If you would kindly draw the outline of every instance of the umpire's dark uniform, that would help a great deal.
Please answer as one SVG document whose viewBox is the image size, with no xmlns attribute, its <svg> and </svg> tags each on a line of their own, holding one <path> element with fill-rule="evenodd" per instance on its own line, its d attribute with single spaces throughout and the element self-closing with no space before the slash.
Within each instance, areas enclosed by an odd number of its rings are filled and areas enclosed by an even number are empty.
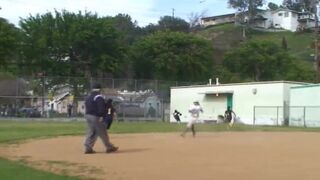
<svg viewBox="0 0 320 180">
<path fill-rule="evenodd" d="M 85 153 L 88 154 L 94 153 L 93 148 L 98 136 L 100 137 L 102 141 L 105 146 L 106 150 L 107 153 L 116 151 L 118 148 L 116 147 L 110 142 L 108 134 L 106 130 L 106 128 L 102 120 L 106 113 L 105 101 L 104 99 L 100 94 L 101 89 L 101 85 L 97 84 L 95 85 L 94 85 L 91 93 L 87 98 L 85 102 L 86 111 L 85 116 L 85 118 L 87 122 L 88 127 L 85 142 L 84 144 L 85 148 Z"/>
</svg>

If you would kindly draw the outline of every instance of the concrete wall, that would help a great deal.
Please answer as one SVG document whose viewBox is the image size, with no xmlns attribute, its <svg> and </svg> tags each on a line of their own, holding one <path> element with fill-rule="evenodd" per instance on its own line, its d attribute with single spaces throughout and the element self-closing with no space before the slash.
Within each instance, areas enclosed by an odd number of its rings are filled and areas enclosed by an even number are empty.
<svg viewBox="0 0 320 180">
<path fill-rule="evenodd" d="M 188 109 L 194 100 L 199 100 L 200 104 L 203 106 L 204 112 L 201 116 L 201 119 L 206 120 L 217 120 L 217 115 L 223 115 L 227 107 L 227 93 L 233 94 L 232 98 L 234 111 L 243 123 L 249 124 L 253 124 L 254 114 L 254 106 L 284 106 L 284 104 L 289 102 L 290 92 L 290 87 L 301 85 L 300 83 L 278 81 L 276 82 L 267 82 L 243 83 L 233 84 L 211 85 L 201 86 L 179 87 L 171 87 L 171 105 L 170 109 L 171 115 L 175 109 L 176 109 L 183 114 L 181 117 L 182 122 L 188 121 L 189 116 Z M 263 111 L 259 113 L 266 114 L 256 118 L 261 118 L 256 121 L 259 124 L 266 124 L 270 123 L 270 113 L 275 114 L 272 112 L 261 110 Z M 174 118 L 171 116 L 169 121 L 174 122 Z"/>
</svg>

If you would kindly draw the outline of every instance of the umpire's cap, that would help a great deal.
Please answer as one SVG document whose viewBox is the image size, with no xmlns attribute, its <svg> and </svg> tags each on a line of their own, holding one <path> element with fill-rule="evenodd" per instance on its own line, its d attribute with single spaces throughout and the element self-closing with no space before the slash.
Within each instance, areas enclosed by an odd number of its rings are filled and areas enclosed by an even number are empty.
<svg viewBox="0 0 320 180">
<path fill-rule="evenodd" d="M 102 87 L 101 85 L 102 84 L 96 83 L 92 85 L 92 91 L 100 91 Z"/>
</svg>

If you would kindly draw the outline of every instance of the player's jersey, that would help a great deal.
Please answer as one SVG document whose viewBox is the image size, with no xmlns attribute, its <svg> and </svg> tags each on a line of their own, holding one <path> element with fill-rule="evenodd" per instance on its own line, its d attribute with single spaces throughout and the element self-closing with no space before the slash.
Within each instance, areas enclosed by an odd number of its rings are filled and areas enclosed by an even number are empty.
<svg viewBox="0 0 320 180">
<path fill-rule="evenodd" d="M 202 112 L 203 111 L 201 106 L 199 105 L 191 105 L 189 109 L 189 113 L 190 112 L 192 117 L 197 118 L 199 117 L 200 112 Z"/>
</svg>

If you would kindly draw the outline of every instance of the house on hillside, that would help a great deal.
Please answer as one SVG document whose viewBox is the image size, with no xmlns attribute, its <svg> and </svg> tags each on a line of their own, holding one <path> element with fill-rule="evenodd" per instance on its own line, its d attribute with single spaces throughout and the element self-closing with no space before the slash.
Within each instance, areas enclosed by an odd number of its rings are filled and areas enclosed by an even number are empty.
<svg viewBox="0 0 320 180">
<path fill-rule="evenodd" d="M 200 23 L 201 25 L 206 27 L 207 26 L 222 24 L 230 23 L 234 23 L 235 21 L 235 13 L 231 13 L 233 14 L 228 14 L 216 16 L 207 17 L 201 18 L 201 22 Z"/>
<path fill-rule="evenodd" d="M 254 27 L 266 29 L 279 29 L 288 30 L 294 32 L 298 30 L 301 30 L 315 27 L 315 15 L 309 12 L 299 12 L 288 9 L 280 8 L 274 11 L 270 10 L 258 10 L 257 14 L 253 18 L 251 24 Z M 248 17 L 247 12 L 243 13 L 236 13 L 217 16 L 205 17 L 201 19 L 201 26 L 206 27 L 212 25 L 217 25 L 222 24 L 227 22 L 230 23 L 234 22 L 236 24 L 243 24 L 247 23 Z"/>
</svg>

